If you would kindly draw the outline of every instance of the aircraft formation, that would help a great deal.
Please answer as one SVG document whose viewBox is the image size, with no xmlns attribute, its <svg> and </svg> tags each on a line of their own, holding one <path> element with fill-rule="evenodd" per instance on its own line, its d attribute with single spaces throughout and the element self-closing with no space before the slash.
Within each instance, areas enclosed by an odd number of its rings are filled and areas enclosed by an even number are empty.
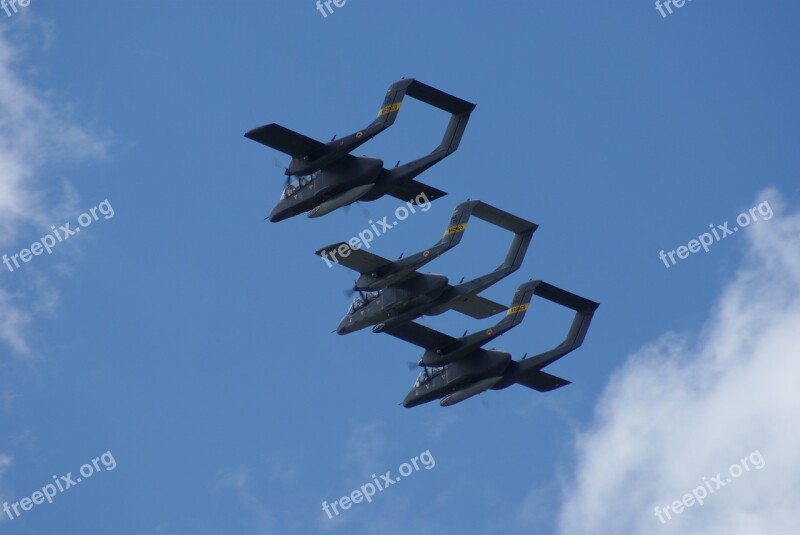
<svg viewBox="0 0 800 535">
<path fill-rule="evenodd" d="M 581 346 L 599 304 L 537 279 L 519 285 L 508 307 L 480 296 L 481 292 L 520 269 L 537 225 L 479 200 L 468 200 L 456 206 L 441 239 L 425 250 L 393 261 L 355 247 L 337 262 L 359 274 L 352 289 L 358 294 L 336 330 L 340 336 L 370 327 L 374 333 L 384 333 L 424 349 L 417 365 L 423 369 L 401 404 L 408 408 L 439 399 L 441 406 L 449 406 L 490 390 L 499 390 L 518 384 L 545 393 L 571 383 L 542 369 Z M 419 175 L 457 150 L 475 105 L 413 79 L 403 79 L 390 85 L 376 119 L 361 131 L 323 143 L 273 123 L 248 131 L 246 137 L 291 156 L 282 196 L 267 218 L 274 223 L 306 212 L 312 219 L 359 201 L 372 201 L 387 195 L 412 203 L 421 198 L 434 201 L 447 193 L 416 180 Z M 450 119 L 440 144 L 430 154 L 387 170 L 380 159 L 349 153 L 394 124 L 405 95 L 450 113 Z M 447 276 L 417 271 L 459 244 L 472 216 L 512 233 L 512 239 L 502 264 L 492 271 L 466 282 L 451 284 Z M 522 322 L 533 295 L 573 310 L 575 315 L 566 337 L 558 346 L 538 354 L 514 360 L 509 352 L 482 347 Z M 501 320 L 489 328 L 456 338 L 416 322 L 422 317 L 442 314 L 451 310 L 482 320 L 505 312 Z M 316 255 L 327 257 L 348 244 L 340 242 L 317 249 Z"/>
</svg>

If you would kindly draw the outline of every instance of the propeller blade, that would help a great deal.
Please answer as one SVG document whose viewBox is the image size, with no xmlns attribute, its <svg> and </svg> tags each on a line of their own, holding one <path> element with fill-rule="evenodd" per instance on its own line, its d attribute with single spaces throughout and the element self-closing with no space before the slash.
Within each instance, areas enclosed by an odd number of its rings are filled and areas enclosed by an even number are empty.
<svg viewBox="0 0 800 535">
<path fill-rule="evenodd" d="M 282 169 L 287 177 L 286 181 L 286 185 L 288 185 L 289 179 L 289 172 L 288 168 L 284 167 L 277 159 L 273 159 L 273 165 L 277 168 Z"/>
</svg>

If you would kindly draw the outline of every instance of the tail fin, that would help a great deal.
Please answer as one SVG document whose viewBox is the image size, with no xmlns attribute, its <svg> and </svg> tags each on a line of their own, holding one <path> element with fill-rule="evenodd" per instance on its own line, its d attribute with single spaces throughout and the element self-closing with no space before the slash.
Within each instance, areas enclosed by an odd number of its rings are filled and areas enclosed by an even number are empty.
<svg viewBox="0 0 800 535">
<path fill-rule="evenodd" d="M 471 215 L 515 233 L 503 263 L 491 272 L 466 282 L 458 284 L 448 290 L 449 294 L 444 296 L 448 303 L 434 313 L 440 313 L 450 308 L 459 309 L 457 304 L 464 300 L 469 301 L 482 291 L 503 279 L 520 268 L 529 246 L 534 232 L 538 229 L 538 225 L 487 204 L 480 201 L 470 201 L 459 206 L 464 206 L 464 213 L 461 218 L 460 227 L 465 229 L 467 221 Z M 469 306 L 462 310 L 469 315 Z M 455 239 L 460 240 L 460 233 Z M 451 220 L 451 225 L 448 229 L 453 228 Z M 446 232 L 444 239 L 448 237 Z"/>
<path fill-rule="evenodd" d="M 390 86 L 379 111 L 378 116 L 367 129 L 378 128 L 382 130 L 393 124 L 401 107 L 405 95 L 445 111 L 451 114 L 451 119 L 440 144 L 433 152 L 443 151 L 449 154 L 458 148 L 470 115 L 476 105 L 411 78 L 398 81 Z"/>
<path fill-rule="evenodd" d="M 520 268 L 526 254 L 534 232 L 538 229 L 538 225 L 482 202 L 478 201 L 471 213 L 476 217 L 514 233 L 514 236 L 502 264 L 489 273 L 457 286 L 454 290 L 460 294 L 474 294 L 482 291 L 506 277 Z"/>
<path fill-rule="evenodd" d="M 584 340 L 594 314 L 600 304 L 590 300 L 543 282 L 542 282 L 535 292 L 538 296 L 576 311 L 573 321 L 566 337 L 559 345 L 552 349 L 527 359 L 523 368 L 533 368 L 540 369 L 552 363 L 581 346 Z"/>
<path fill-rule="evenodd" d="M 469 220 L 472 216 L 515 233 L 511 246 L 503 263 L 498 269 L 507 269 L 506 275 L 518 269 L 522 262 L 533 234 L 539 226 L 537 225 L 479 200 L 461 202 L 454 210 L 443 236 L 438 243 L 431 248 L 431 254 L 434 250 L 439 254 L 454 247 L 460 243 Z M 440 253 L 439 248 L 443 249 Z"/>
<path fill-rule="evenodd" d="M 535 293 L 538 287 L 543 281 L 529 281 L 520 285 L 515 292 L 512 302 L 507 311 L 505 317 L 492 328 L 486 331 L 486 339 L 481 343 L 485 343 L 501 335 L 520 324 L 523 320 L 529 307 L 530 300 Z"/>
<path fill-rule="evenodd" d="M 533 233 L 539 226 L 477 200 L 461 202 L 454 210 L 442 237 L 438 242 L 431 247 L 421 252 L 411 255 L 396 263 L 404 269 L 417 269 L 438 257 L 459 244 L 467 227 L 470 217 L 474 215 L 478 218 L 518 233 L 503 265 L 509 267 L 512 271 L 518 268 Z"/>
<path fill-rule="evenodd" d="M 537 287 L 535 292 L 538 296 L 576 311 L 573 321 L 566 337 L 559 345 L 554 348 L 529 358 L 515 362 L 513 370 L 502 383 L 495 385 L 495 389 L 505 388 L 511 384 L 518 383 L 540 391 L 548 391 L 569 384 L 569 381 L 547 374 L 541 370 L 546 366 L 552 363 L 578 348 L 582 345 L 591 322 L 593 315 L 599 304 L 546 283 L 542 282 Z"/>
<path fill-rule="evenodd" d="M 381 193 L 400 195 L 403 191 L 394 191 L 403 183 L 413 179 L 455 151 L 459 146 L 471 114 L 476 105 L 432 87 L 412 79 L 395 82 L 389 89 L 378 117 L 370 127 L 385 128 L 393 124 L 401 105 L 404 96 L 407 95 L 451 114 L 450 120 L 439 145 L 429 154 L 389 170 Z"/>
</svg>

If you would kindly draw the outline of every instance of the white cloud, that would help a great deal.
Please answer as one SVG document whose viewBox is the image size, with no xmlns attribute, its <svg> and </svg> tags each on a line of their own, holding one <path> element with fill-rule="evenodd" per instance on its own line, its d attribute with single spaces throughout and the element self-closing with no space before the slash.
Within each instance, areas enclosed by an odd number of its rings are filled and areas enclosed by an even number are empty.
<svg viewBox="0 0 800 535">
<path fill-rule="evenodd" d="M 609 534 L 696 533 L 713 534 L 794 533 L 800 523 L 800 445 L 797 423 L 800 419 L 800 355 L 797 350 L 800 340 L 800 213 L 782 214 L 778 192 L 766 191 L 757 200 L 769 199 L 776 213 L 774 219 L 751 226 L 740 238 L 748 241 L 744 264 L 725 288 L 705 327 L 694 337 L 668 334 L 634 354 L 609 384 L 597 407 L 596 424 L 578 437 L 576 470 L 572 481 L 567 484 L 560 516 L 560 534 Z M 766 466 L 749 472 L 708 496 L 703 506 L 694 505 L 664 524 L 655 517 L 654 506 L 667 506 L 721 471 L 727 480 L 726 470 L 756 449 L 762 454 Z"/>
<path fill-rule="evenodd" d="M 258 496 L 252 488 L 251 479 L 248 471 L 242 467 L 234 471 L 225 472 L 218 477 L 218 485 L 225 488 L 232 488 L 235 492 L 239 502 L 242 508 L 249 516 L 245 522 L 252 525 L 253 528 L 258 535 L 269 535 L 275 533 L 273 514 L 266 505 Z"/>
<path fill-rule="evenodd" d="M 3 503 L 8 494 L 7 490 L 4 487 L 4 481 L 3 479 L 6 471 L 12 466 L 13 462 L 13 458 L 9 455 L 5 453 L 0 452 L 0 504 Z M 0 516 L 0 522 L 6 521 L 4 520 L 5 515 Z"/>
<path fill-rule="evenodd" d="M 21 54 L 4 28 L 0 27 L 0 245 L 3 253 L 12 254 L 42 235 L 41 230 L 22 233 L 30 229 L 49 229 L 49 225 L 61 220 L 64 212 L 73 213 L 76 197 L 70 185 L 49 183 L 40 176 L 44 164 L 66 160 L 103 156 L 106 146 L 86 130 L 70 121 L 63 110 L 59 110 L 50 98 L 43 96 L 23 80 L 17 72 L 23 67 Z M 21 286 L 19 273 L 6 272 L 5 267 L 0 265 L 3 270 L 0 280 L 0 343 L 8 346 L 18 355 L 30 354 L 25 332 L 36 312 L 27 304 L 44 298 L 54 299 L 54 293 L 43 293 L 40 285 L 34 285 L 25 290 L 8 288 Z M 26 243 L 17 247 L 22 238 Z"/>
<path fill-rule="evenodd" d="M 381 459 L 384 455 L 387 442 L 385 435 L 386 424 L 382 420 L 376 419 L 358 423 L 350 422 L 350 433 L 348 437 L 346 459 L 355 466 L 360 474 L 368 474 L 372 472 L 378 472 L 381 465 Z"/>
</svg>

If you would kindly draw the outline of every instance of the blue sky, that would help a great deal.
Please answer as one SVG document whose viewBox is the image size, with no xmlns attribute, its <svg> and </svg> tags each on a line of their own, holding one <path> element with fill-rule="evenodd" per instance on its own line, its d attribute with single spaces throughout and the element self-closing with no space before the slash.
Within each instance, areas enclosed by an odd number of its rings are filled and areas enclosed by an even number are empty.
<svg viewBox="0 0 800 535">
<path fill-rule="evenodd" d="M 118 464 L 13 520 L 0 518 L 0 530 L 19 534 L 113 532 L 123 535 L 338 533 L 686 533 L 786 533 L 800 489 L 797 454 L 787 447 L 800 406 L 791 384 L 798 312 L 798 47 L 796 2 L 693 1 L 663 19 L 651 2 L 367 2 L 351 0 L 324 19 L 312 2 L 49 2 L 35 0 L 11 17 L 0 13 L 0 254 L 14 254 L 106 199 L 115 212 L 12 273 L 0 265 L 0 502 L 15 502 L 110 450 Z M 367 330 L 342 337 L 331 333 L 350 304 L 343 294 L 354 276 L 340 265 L 329 268 L 312 252 L 322 245 L 348 239 L 400 204 L 390 197 L 311 220 L 302 216 L 275 224 L 263 220 L 279 197 L 288 158 L 242 137 L 251 128 L 273 121 L 323 141 L 358 130 L 372 120 L 391 81 L 411 76 L 477 104 L 459 150 L 420 178 L 450 194 L 374 241 L 372 251 L 390 258 L 418 251 L 438 240 L 456 204 L 478 198 L 540 224 L 522 269 L 484 294 L 505 303 L 524 279 L 539 278 L 602 303 L 583 347 L 548 370 L 574 383 L 549 395 L 514 386 L 446 409 L 434 403 L 409 410 L 398 405 L 416 378 L 406 365 L 420 356 L 417 348 Z M 394 127 L 357 151 L 394 163 L 427 153 L 437 144 L 448 117 L 416 102 L 407 102 Z M 757 448 L 768 464 L 707 504 L 661 525 L 651 512 Z M 457 280 L 492 270 L 503 256 L 508 236 L 476 222 L 457 249 L 425 268 Z M 518 357 L 561 340 L 571 316 L 540 303 L 520 326 L 493 343 Z M 429 449 L 435 464 L 330 521 L 320 508 Z M 667 269 L 658 257 L 766 200 L 776 214 Z M 451 312 L 425 322 L 454 335 L 486 325 Z"/>
</svg>

